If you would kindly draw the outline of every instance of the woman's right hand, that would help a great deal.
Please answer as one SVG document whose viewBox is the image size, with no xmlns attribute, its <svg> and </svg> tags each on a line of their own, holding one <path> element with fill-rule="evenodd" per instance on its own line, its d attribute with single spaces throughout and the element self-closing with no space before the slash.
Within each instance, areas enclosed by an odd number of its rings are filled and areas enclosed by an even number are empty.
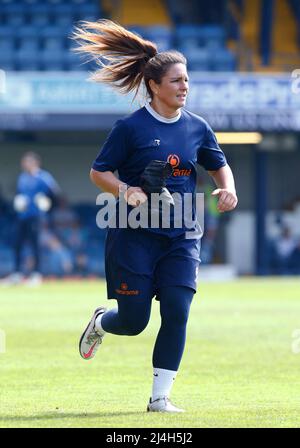
<svg viewBox="0 0 300 448">
<path fill-rule="evenodd" d="M 129 187 L 125 192 L 124 194 L 124 198 L 127 203 L 132 206 L 135 207 L 140 205 L 147 201 L 147 196 L 140 187 Z"/>
</svg>

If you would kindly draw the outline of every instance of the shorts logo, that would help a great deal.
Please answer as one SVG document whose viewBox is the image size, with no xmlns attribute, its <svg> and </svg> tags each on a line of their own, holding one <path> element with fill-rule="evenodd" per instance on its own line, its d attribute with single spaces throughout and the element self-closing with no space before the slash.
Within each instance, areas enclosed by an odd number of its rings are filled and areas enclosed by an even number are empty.
<svg viewBox="0 0 300 448">
<path fill-rule="evenodd" d="M 170 154 L 167 159 L 167 162 L 169 162 L 173 168 L 177 168 L 179 166 L 180 162 L 180 158 L 175 154 Z"/>
<path fill-rule="evenodd" d="M 137 295 L 139 294 L 139 290 L 128 290 L 128 286 L 127 283 L 121 283 L 120 285 L 120 289 L 115 289 L 115 293 L 116 292 L 121 295 L 129 295 L 127 296 L 133 295 Z"/>
</svg>

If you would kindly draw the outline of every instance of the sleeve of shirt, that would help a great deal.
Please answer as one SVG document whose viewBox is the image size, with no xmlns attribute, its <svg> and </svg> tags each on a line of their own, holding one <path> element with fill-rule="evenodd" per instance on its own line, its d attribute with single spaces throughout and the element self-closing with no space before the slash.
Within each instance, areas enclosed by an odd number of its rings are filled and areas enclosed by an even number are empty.
<svg viewBox="0 0 300 448">
<path fill-rule="evenodd" d="M 59 186 L 55 179 L 54 178 L 50 173 L 46 171 L 42 171 L 41 174 L 41 179 L 42 181 L 45 185 L 47 190 L 46 193 L 55 195 L 59 195 L 61 191 Z"/>
<path fill-rule="evenodd" d="M 213 131 L 210 126 L 206 123 L 207 128 L 205 137 L 201 147 L 198 149 L 197 162 L 199 165 L 203 166 L 206 170 L 210 171 L 214 171 L 219 169 L 227 164 L 226 158 L 218 143 L 215 135 Z"/>
<path fill-rule="evenodd" d="M 126 125 L 123 120 L 118 120 L 115 124 L 104 143 L 100 152 L 95 160 L 92 165 L 93 169 L 100 172 L 109 171 L 113 172 L 115 171 L 126 162 L 130 154 L 130 147 L 128 135 L 128 130 Z"/>
<path fill-rule="evenodd" d="M 16 190 L 16 194 L 21 194 L 22 192 L 22 186 L 21 182 L 22 178 L 22 174 L 21 173 L 18 177 L 17 181 Z"/>
</svg>

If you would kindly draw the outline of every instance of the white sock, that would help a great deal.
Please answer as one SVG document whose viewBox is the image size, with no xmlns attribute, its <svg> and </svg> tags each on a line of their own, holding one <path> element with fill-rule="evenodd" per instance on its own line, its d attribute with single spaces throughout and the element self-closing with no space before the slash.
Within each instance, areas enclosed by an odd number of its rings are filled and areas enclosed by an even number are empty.
<svg viewBox="0 0 300 448">
<path fill-rule="evenodd" d="M 152 401 L 153 401 L 160 397 L 169 397 L 170 393 L 172 387 L 178 371 L 166 370 L 168 369 L 153 368 L 153 376 L 152 397 Z"/>
<path fill-rule="evenodd" d="M 104 329 L 102 328 L 101 323 L 102 318 L 105 313 L 103 313 L 97 317 L 95 321 L 95 327 L 98 333 L 102 336 L 106 333 Z"/>
</svg>

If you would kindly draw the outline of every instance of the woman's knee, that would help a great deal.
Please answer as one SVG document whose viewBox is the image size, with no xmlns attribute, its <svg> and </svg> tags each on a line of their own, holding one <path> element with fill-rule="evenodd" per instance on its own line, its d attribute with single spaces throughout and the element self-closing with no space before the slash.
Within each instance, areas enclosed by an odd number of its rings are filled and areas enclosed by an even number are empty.
<svg viewBox="0 0 300 448">
<path fill-rule="evenodd" d="M 132 303 L 131 305 L 124 306 L 119 304 L 119 312 L 118 312 L 123 330 L 126 335 L 134 336 L 140 334 L 146 327 L 149 321 L 151 308 L 151 303 L 146 302 L 144 303 L 140 303 L 136 304 Z"/>
<path fill-rule="evenodd" d="M 136 317 L 136 319 L 128 319 L 122 320 L 122 326 L 125 334 L 129 336 L 135 336 L 141 333 L 146 327 L 148 323 L 149 319 L 139 319 L 139 321 Z"/>
<path fill-rule="evenodd" d="M 187 323 L 189 314 L 189 309 L 175 306 L 172 310 L 166 309 L 161 312 L 162 323 L 167 324 L 169 326 L 176 326 L 176 327 L 180 326 L 184 327 Z"/>
<path fill-rule="evenodd" d="M 166 324 L 173 326 L 185 326 L 188 320 L 190 307 L 194 293 L 194 292 L 191 288 L 183 287 L 179 287 L 177 288 L 166 288 L 162 292 L 160 299 L 161 303 L 160 305 L 160 309 L 162 321 Z"/>
</svg>

